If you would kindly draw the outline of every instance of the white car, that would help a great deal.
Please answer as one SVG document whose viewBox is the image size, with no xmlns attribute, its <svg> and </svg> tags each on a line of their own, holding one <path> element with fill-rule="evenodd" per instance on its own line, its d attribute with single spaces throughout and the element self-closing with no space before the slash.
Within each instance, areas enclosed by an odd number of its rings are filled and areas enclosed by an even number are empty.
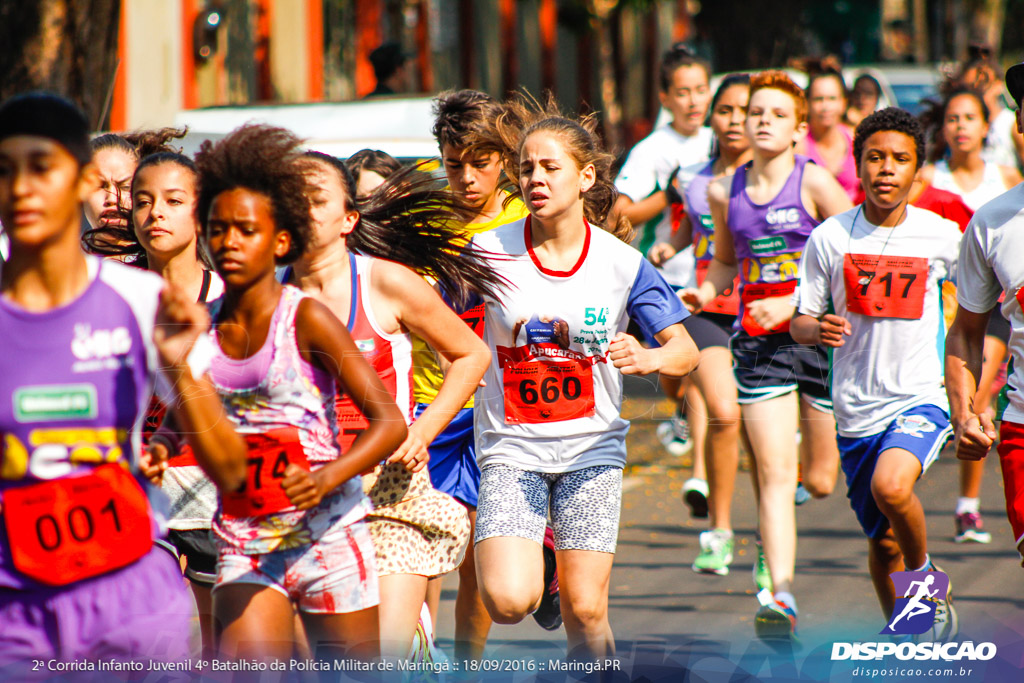
<svg viewBox="0 0 1024 683">
<path fill-rule="evenodd" d="M 380 98 L 349 102 L 270 105 L 224 106 L 180 111 L 175 118 L 175 127 L 188 127 L 189 131 L 182 143 L 186 154 L 194 154 L 203 140 L 218 140 L 245 123 L 263 123 L 288 129 L 305 140 L 307 148 L 341 158 L 346 158 L 364 148 L 381 150 L 404 162 L 424 160 L 438 156 L 438 146 L 431 132 L 433 122 L 432 97 Z"/>
</svg>

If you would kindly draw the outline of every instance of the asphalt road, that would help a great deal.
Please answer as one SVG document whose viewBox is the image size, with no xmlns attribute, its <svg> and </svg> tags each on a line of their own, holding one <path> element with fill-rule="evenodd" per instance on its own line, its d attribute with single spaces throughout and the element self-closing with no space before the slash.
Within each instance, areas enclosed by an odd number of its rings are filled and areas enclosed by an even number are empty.
<svg viewBox="0 0 1024 683">
<path fill-rule="evenodd" d="M 1004 512 L 999 468 L 994 453 L 986 467 L 981 510 L 993 538 L 990 545 L 953 543 L 953 510 L 957 496 L 958 465 L 949 448 L 915 488 L 927 513 L 930 554 L 951 577 L 960 624 L 959 641 L 994 642 L 998 653 L 989 661 L 903 661 L 894 656 L 868 661 L 831 661 L 835 642 L 873 642 L 886 640 L 877 634 L 885 624 L 867 573 L 865 540 L 846 499 L 842 474 L 832 497 L 811 501 L 797 509 L 798 545 L 794 592 L 800 608 L 799 643 L 794 649 L 769 647 L 754 638 L 753 618 L 758 606 L 751 576 L 756 518 L 751 484 L 746 471 L 738 477 L 733 513 L 737 545 L 731 573 L 724 577 L 696 574 L 689 568 L 698 551 L 698 534 L 706 528 L 706 521 L 692 519 L 680 496 L 683 482 L 689 477 L 690 457 L 674 458 L 664 452 L 653 433 L 659 421 L 669 415 L 670 406 L 646 385 L 631 384 L 623 411 L 632 418 L 619 544 L 611 581 L 610 620 L 616 638 L 619 670 L 606 672 L 612 680 L 692 681 L 817 680 L 844 681 L 878 680 L 1024 681 L 1024 574 Z M 516 626 L 494 626 L 481 671 L 466 673 L 462 663 L 452 663 L 469 679 L 558 681 L 567 674 L 551 670 L 550 661 L 565 658 L 565 631 L 545 632 L 529 618 Z M 445 585 L 437 633 L 442 649 L 451 652 L 453 602 L 458 579 L 450 578 Z"/>
</svg>

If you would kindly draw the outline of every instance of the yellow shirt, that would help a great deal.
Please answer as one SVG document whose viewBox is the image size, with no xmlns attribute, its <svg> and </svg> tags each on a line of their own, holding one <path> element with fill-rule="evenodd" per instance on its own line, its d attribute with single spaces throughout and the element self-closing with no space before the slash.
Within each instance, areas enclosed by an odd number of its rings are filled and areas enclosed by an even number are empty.
<svg viewBox="0 0 1024 683">
<path fill-rule="evenodd" d="M 444 377 L 438 365 L 434 352 L 428 344 L 417 336 L 412 335 L 412 360 L 414 369 L 413 382 L 414 399 L 416 403 L 429 404 L 435 399 Z M 502 208 L 498 216 L 488 222 L 463 225 L 464 232 L 471 236 L 491 230 L 498 227 L 518 220 L 526 216 L 528 212 L 522 201 L 516 198 Z M 464 407 L 470 408 L 474 405 L 472 396 Z"/>
</svg>

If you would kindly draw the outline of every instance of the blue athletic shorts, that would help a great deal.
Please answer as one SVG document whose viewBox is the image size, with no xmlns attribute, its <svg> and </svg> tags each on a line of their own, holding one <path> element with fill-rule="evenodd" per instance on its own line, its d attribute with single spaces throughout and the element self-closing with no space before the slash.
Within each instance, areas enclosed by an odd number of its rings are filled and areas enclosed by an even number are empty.
<svg viewBox="0 0 1024 683">
<path fill-rule="evenodd" d="M 900 448 L 910 452 L 920 461 L 923 474 L 938 457 L 941 450 L 952 435 L 948 412 L 934 405 L 927 404 L 912 407 L 896 417 L 883 432 L 860 438 L 837 436 L 842 468 L 848 485 L 848 498 L 862 528 L 869 538 L 880 539 L 891 525 L 877 505 L 871 491 L 871 481 L 879 455 L 887 449 Z"/>
<path fill-rule="evenodd" d="M 480 470 L 476 460 L 473 412 L 473 408 L 463 408 L 427 448 L 430 455 L 428 467 L 433 487 L 455 498 L 469 507 L 477 508 L 479 494 Z M 413 417 L 418 418 L 429 404 L 416 404 Z"/>
</svg>

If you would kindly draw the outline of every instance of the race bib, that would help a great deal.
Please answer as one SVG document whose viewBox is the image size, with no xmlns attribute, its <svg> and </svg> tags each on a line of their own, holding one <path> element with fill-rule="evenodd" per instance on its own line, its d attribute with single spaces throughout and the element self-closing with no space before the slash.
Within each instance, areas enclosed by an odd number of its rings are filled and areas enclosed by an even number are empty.
<svg viewBox="0 0 1024 683">
<path fill-rule="evenodd" d="M 351 447 L 357 437 L 369 427 L 369 422 L 347 394 L 339 394 L 335 404 L 338 429 L 338 437 L 337 441 L 341 453 L 346 453 Z"/>
<path fill-rule="evenodd" d="M 222 512 L 231 517 L 249 517 L 265 515 L 293 508 L 291 501 L 284 492 L 281 483 L 289 464 L 295 464 L 309 471 L 309 464 L 298 437 L 298 431 L 294 428 L 283 428 L 260 434 L 244 435 L 248 450 L 248 465 L 246 482 L 239 491 L 222 494 Z"/>
<path fill-rule="evenodd" d="M 537 359 L 506 362 L 503 369 L 505 420 L 506 424 L 555 422 L 593 416 L 595 408 L 592 367 L 587 361 L 572 360 L 556 362 L 547 362 Z"/>
<path fill-rule="evenodd" d="M 86 476 L 64 478 L 7 490 L 3 497 L 3 516 L 10 544 L 12 561 L 19 571 L 38 582 L 53 586 L 63 586 L 128 566 L 148 553 L 153 543 L 150 511 L 145 493 L 135 478 L 118 464 L 107 464 L 96 468 Z"/>
<path fill-rule="evenodd" d="M 788 319 L 770 330 L 766 330 L 756 323 L 749 313 L 749 306 L 752 302 L 764 299 L 789 295 L 795 291 L 797 284 L 796 279 L 779 283 L 757 283 L 747 284 L 743 289 L 740 295 L 744 309 L 741 324 L 742 328 L 751 336 L 757 336 L 788 332 L 790 327 L 790 320 Z"/>
<path fill-rule="evenodd" d="M 482 339 L 485 331 L 485 323 L 486 303 L 480 303 L 457 316 L 461 319 L 471 328 L 476 335 Z"/>
<path fill-rule="evenodd" d="M 702 312 L 726 314 L 735 316 L 738 312 L 740 300 L 738 292 L 739 288 L 739 280 L 738 275 L 732 286 L 723 291 L 713 300 L 703 307 Z M 705 281 L 712 259 L 696 261 L 696 282 L 698 287 Z"/>
<path fill-rule="evenodd" d="M 844 279 L 847 301 L 847 309 L 851 312 L 874 317 L 909 319 L 920 319 L 923 314 L 928 272 L 928 259 L 924 257 L 882 256 L 855 254 L 846 254 L 844 258 Z"/>
</svg>

